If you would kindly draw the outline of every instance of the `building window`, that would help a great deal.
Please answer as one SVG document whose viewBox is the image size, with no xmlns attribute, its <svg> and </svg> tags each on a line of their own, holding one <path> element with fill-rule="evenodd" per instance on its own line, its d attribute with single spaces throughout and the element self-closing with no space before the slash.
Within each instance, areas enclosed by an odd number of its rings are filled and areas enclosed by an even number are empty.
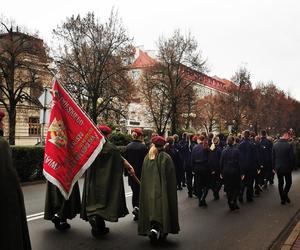
<svg viewBox="0 0 300 250">
<path fill-rule="evenodd" d="M 41 126 L 39 122 L 39 117 L 29 117 L 29 136 L 40 136 L 41 130 Z"/>
</svg>

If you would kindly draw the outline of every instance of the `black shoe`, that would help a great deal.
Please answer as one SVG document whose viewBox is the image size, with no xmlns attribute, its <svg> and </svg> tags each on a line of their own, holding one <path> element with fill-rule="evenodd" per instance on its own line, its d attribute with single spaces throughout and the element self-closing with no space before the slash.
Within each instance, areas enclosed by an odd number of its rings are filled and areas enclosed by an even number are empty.
<svg viewBox="0 0 300 250">
<path fill-rule="evenodd" d="M 214 200 L 219 200 L 220 198 L 218 193 L 214 195 Z"/>
<path fill-rule="evenodd" d="M 238 210 L 239 209 L 241 208 L 236 204 L 234 204 L 234 208 Z"/>
<path fill-rule="evenodd" d="M 200 200 L 198 206 L 201 207 L 203 206 L 203 202 L 204 201 Z"/>
<path fill-rule="evenodd" d="M 269 182 L 271 186 L 272 185 L 274 184 L 274 180 L 270 180 Z"/>
<path fill-rule="evenodd" d="M 133 220 L 136 221 L 138 220 L 139 216 L 139 208 L 138 207 L 134 207 L 133 211 L 132 212 L 132 213 L 134 216 Z"/>
<path fill-rule="evenodd" d="M 105 227 L 103 228 L 100 229 L 102 230 L 98 230 L 92 229 L 91 231 L 92 235 L 96 238 L 98 238 L 109 233 L 109 228 Z"/>
<path fill-rule="evenodd" d="M 177 189 L 178 190 L 183 190 L 182 186 L 178 186 Z"/>
<path fill-rule="evenodd" d="M 204 208 L 206 208 L 208 206 L 205 200 L 203 200 L 202 203 Z"/>
<path fill-rule="evenodd" d="M 286 201 L 285 200 L 281 200 L 281 204 L 284 205 L 286 204 Z"/>
<path fill-rule="evenodd" d="M 60 231 L 65 231 L 71 228 L 70 224 L 67 223 L 66 220 L 63 220 L 56 215 L 51 219 L 53 220 L 51 220 L 54 224 L 56 229 Z"/>
<path fill-rule="evenodd" d="M 258 196 L 260 195 L 260 190 L 256 189 L 254 192 L 255 195 Z"/>
<path fill-rule="evenodd" d="M 193 196 L 193 194 L 189 192 L 188 195 L 189 198 L 192 198 Z"/>
<path fill-rule="evenodd" d="M 247 202 L 253 202 L 253 198 L 249 197 L 248 199 L 247 197 Z"/>
<path fill-rule="evenodd" d="M 243 203 L 244 202 L 243 197 L 239 197 L 238 199 L 240 203 Z"/>
<path fill-rule="evenodd" d="M 149 235 L 150 240 L 152 244 L 158 243 L 157 242 L 159 238 L 159 231 L 155 229 L 151 229 Z"/>
<path fill-rule="evenodd" d="M 287 203 L 291 203 L 291 201 L 287 195 L 286 198 L 287 199 L 285 199 Z"/>
<path fill-rule="evenodd" d="M 186 187 L 186 184 L 184 183 L 183 182 L 182 187 Z"/>
</svg>

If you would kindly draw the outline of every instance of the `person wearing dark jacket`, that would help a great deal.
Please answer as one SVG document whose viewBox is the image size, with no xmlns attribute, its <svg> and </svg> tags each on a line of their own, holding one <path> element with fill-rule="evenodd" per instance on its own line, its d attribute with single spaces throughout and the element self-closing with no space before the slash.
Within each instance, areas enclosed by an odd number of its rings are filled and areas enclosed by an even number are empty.
<svg viewBox="0 0 300 250">
<path fill-rule="evenodd" d="M 191 158 L 191 162 L 193 171 L 195 175 L 195 188 L 196 194 L 199 200 L 199 206 L 207 207 L 206 198 L 208 192 L 210 181 L 210 172 L 208 164 L 209 151 L 208 140 L 201 135 L 199 138 L 199 144 L 194 147 L 192 151 Z"/>
<path fill-rule="evenodd" d="M 263 153 L 262 156 L 262 164 L 263 168 L 262 170 L 262 174 L 264 178 L 264 188 L 266 188 L 268 183 L 268 181 L 271 185 L 273 184 L 274 174 L 272 168 L 272 152 L 273 144 L 268 138 L 267 140 L 267 135 L 265 130 L 262 130 L 261 133 L 261 137 L 260 142 L 262 149 Z"/>
<path fill-rule="evenodd" d="M 220 159 L 222 151 L 222 149 L 219 144 L 220 141 L 218 137 L 214 137 L 212 140 L 212 143 L 210 147 L 210 151 L 209 156 L 208 163 L 210 170 L 211 175 L 210 178 L 211 182 L 210 187 L 212 189 L 214 197 L 215 200 L 219 200 L 219 192 L 221 188 L 220 169 Z"/>
<path fill-rule="evenodd" d="M 222 152 L 220 161 L 221 175 L 224 181 L 224 186 L 225 186 L 224 190 L 226 190 L 229 208 L 232 210 L 239 209 L 239 207 L 237 204 L 237 199 L 240 189 L 241 176 L 241 172 L 239 162 L 239 152 L 237 148 L 233 145 L 235 139 L 231 136 L 230 135 L 227 139 L 227 143 L 228 145 Z"/>
<path fill-rule="evenodd" d="M 1 227 L 2 229 L 0 235 L 0 249 L 7 250 L 31 250 L 31 246 L 27 223 L 26 214 L 23 195 L 18 178 L 17 173 L 12 164 L 12 157 L 10 147 L 7 141 L 0 136 L 0 197 L 1 201 L 0 212 Z M 2 134 L 1 120 L 5 116 L 0 110 L 0 134 Z"/>
<path fill-rule="evenodd" d="M 174 140 L 172 136 L 168 136 L 166 141 L 165 150 L 166 153 L 169 154 L 173 161 L 175 167 L 177 184 L 177 190 L 182 190 L 182 166 L 180 157 L 179 152 L 175 147 L 174 142 Z"/>
<path fill-rule="evenodd" d="M 142 141 L 143 133 L 142 129 L 138 128 L 137 128 L 132 131 L 132 135 L 133 141 L 129 143 L 126 147 L 125 153 L 125 157 L 126 159 L 134 169 L 135 172 L 138 179 L 142 178 L 141 177 L 142 167 L 144 159 L 148 152 L 148 150 L 146 146 Z M 128 183 L 132 190 L 132 204 L 133 210 L 134 220 L 138 220 L 139 202 L 139 197 L 140 187 L 138 183 L 134 180 L 132 176 L 128 176 Z"/>
<path fill-rule="evenodd" d="M 272 153 L 273 165 L 273 169 L 274 167 L 276 174 L 277 172 L 278 184 L 278 188 L 281 200 L 281 204 L 283 205 L 287 202 L 288 203 L 290 203 L 290 198 L 289 200 L 288 194 L 292 184 L 292 177 L 291 173 L 293 169 L 294 165 L 294 157 L 292 147 L 288 142 L 289 135 L 286 133 L 274 144 Z M 284 182 L 285 180 L 285 184 L 284 186 Z"/>
<path fill-rule="evenodd" d="M 187 137 L 187 142 L 184 148 L 182 149 L 183 153 L 184 162 L 184 166 L 186 173 L 187 185 L 188 193 L 188 197 L 192 198 L 193 196 L 194 189 L 193 186 L 193 177 L 194 177 L 192 168 L 191 159 L 191 154 L 193 149 L 197 144 L 197 136 L 192 134 L 188 134 Z"/>
<path fill-rule="evenodd" d="M 244 137 L 238 146 L 239 154 L 239 163 L 240 165 L 243 178 L 241 185 L 241 189 L 239 198 L 240 202 L 243 202 L 243 197 L 245 189 L 247 189 L 246 195 L 248 203 L 253 201 L 253 195 L 254 189 L 253 191 L 254 180 L 258 170 L 257 159 L 256 148 L 253 142 L 251 142 L 249 138 L 250 134 L 249 130 L 245 130 L 243 134 Z"/>
</svg>

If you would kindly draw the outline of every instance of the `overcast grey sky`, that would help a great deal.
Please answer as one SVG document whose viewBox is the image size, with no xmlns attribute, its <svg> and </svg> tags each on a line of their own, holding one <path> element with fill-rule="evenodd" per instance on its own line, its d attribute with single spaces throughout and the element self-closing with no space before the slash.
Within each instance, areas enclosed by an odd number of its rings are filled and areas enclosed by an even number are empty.
<svg viewBox="0 0 300 250">
<path fill-rule="evenodd" d="M 101 20 L 106 21 L 113 6 L 118 11 L 124 25 L 128 30 L 130 36 L 134 37 L 135 45 L 143 45 L 146 50 L 155 49 L 159 35 L 169 36 L 176 28 L 180 28 L 183 33 L 190 31 L 197 40 L 203 55 L 208 61 L 210 69 L 209 75 L 216 75 L 220 77 L 229 79 L 240 66 L 245 66 L 251 73 L 251 79 L 254 84 L 260 81 L 267 82 L 272 81 L 281 89 L 287 92 L 292 96 L 300 101 L 300 92 L 298 72 L 300 68 L 300 1 L 294 0 L 189 0 L 182 1 L 176 0 L 97 0 L 53 0 L 49 1 L 25 0 L 2 0 L 0 6 L 0 13 L 6 17 L 14 19 L 16 23 L 25 26 L 32 31 L 39 31 L 40 35 L 51 47 L 52 29 L 73 14 L 84 14 L 92 10 Z"/>
</svg>

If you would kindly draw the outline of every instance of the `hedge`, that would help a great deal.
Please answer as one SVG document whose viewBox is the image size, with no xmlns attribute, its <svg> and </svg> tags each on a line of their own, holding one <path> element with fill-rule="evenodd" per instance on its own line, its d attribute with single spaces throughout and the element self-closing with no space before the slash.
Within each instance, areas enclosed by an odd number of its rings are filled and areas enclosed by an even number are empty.
<svg viewBox="0 0 300 250">
<path fill-rule="evenodd" d="M 43 163 L 44 151 L 44 147 L 40 146 L 11 146 L 12 152 L 13 163 L 16 169 L 19 176 L 21 182 L 25 182 L 45 179 L 42 172 L 43 172 Z M 125 151 L 125 146 L 118 146 L 119 149 L 122 155 Z"/>
</svg>

